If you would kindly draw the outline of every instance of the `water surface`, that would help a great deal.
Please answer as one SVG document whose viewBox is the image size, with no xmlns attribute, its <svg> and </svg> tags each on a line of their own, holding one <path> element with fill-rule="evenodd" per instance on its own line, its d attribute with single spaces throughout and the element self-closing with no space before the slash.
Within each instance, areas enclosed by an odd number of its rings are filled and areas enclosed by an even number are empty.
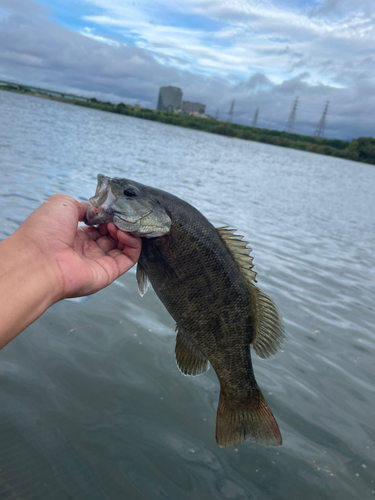
<svg viewBox="0 0 375 500">
<path fill-rule="evenodd" d="M 0 498 L 6 500 L 75 499 L 278 499 L 331 500 L 375 498 L 374 446 L 375 264 L 374 250 L 375 220 L 375 170 L 373 166 L 205 133 L 0 91 L 0 167 L 3 181 L 0 194 L 1 240 L 13 232 L 31 211 L 52 194 L 60 191 L 85 201 L 94 193 L 97 173 L 130 178 L 172 192 L 196 206 L 214 224 L 236 227 L 251 245 L 260 288 L 274 299 L 284 318 L 288 339 L 284 352 L 266 362 L 253 357 L 255 375 L 279 424 L 285 444 L 279 449 L 266 448 L 247 442 L 226 451 L 215 446 L 215 426 L 219 384 L 212 369 L 201 377 L 183 377 L 174 363 L 175 324 L 151 289 L 143 298 L 138 297 L 134 269 L 106 289 L 84 300 L 59 302 L 0 352 Z"/>
</svg>

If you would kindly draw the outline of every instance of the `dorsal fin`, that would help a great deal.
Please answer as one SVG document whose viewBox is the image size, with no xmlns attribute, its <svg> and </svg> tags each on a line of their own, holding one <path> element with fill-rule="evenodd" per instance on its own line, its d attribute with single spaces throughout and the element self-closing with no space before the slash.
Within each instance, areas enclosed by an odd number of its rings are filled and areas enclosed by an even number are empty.
<svg viewBox="0 0 375 500">
<path fill-rule="evenodd" d="M 252 249 L 247 247 L 248 242 L 243 240 L 243 236 L 234 234 L 237 229 L 231 229 L 227 226 L 216 229 L 220 237 L 224 243 L 231 253 L 243 273 L 246 277 L 251 283 L 256 282 L 256 273 L 253 269 L 253 258 L 249 255 Z"/>
<path fill-rule="evenodd" d="M 248 254 L 252 250 L 246 247 L 247 242 L 242 240 L 243 236 L 234 234 L 236 230 L 228 227 L 217 228 L 219 236 L 232 255 L 246 279 L 248 286 L 251 310 L 253 322 L 253 335 L 251 343 L 257 355 L 262 358 L 266 358 L 276 353 L 282 348 L 285 335 L 282 319 L 276 306 L 271 299 L 254 284 L 256 281 L 256 274 L 253 270 L 253 258 Z"/>
</svg>

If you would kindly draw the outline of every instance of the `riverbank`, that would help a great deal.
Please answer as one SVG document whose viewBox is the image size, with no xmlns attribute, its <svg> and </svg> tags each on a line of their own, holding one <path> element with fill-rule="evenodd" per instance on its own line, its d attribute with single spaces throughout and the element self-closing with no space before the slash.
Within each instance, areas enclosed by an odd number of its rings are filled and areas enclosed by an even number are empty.
<svg viewBox="0 0 375 500">
<path fill-rule="evenodd" d="M 121 103 L 117 104 L 100 101 L 94 98 L 89 98 L 21 85 L 9 83 L 0 87 L 1 90 L 15 92 L 27 95 L 55 100 L 62 102 L 125 115 L 169 124 L 241 139 L 259 142 L 290 148 L 367 163 L 375 164 L 375 139 L 370 137 L 354 139 L 350 142 L 336 139 L 327 139 L 283 132 L 268 129 L 253 127 L 211 119 L 171 112 L 159 111 Z"/>
</svg>

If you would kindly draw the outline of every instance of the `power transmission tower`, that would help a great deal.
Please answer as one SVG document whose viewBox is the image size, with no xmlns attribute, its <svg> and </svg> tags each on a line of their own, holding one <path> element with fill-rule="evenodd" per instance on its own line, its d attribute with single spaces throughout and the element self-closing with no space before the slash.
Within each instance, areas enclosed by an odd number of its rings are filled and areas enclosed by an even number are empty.
<svg viewBox="0 0 375 500">
<path fill-rule="evenodd" d="M 294 102 L 293 107 L 290 114 L 284 130 L 284 132 L 293 133 L 295 119 L 297 106 L 298 106 L 298 101 L 299 97 L 296 97 L 295 101 Z"/>
<path fill-rule="evenodd" d="M 220 119 L 219 118 L 219 109 L 217 109 L 215 117 L 216 120 Z"/>
<path fill-rule="evenodd" d="M 325 124 L 326 117 L 328 110 L 329 105 L 329 101 L 327 101 L 321 118 L 314 133 L 314 137 L 319 137 L 323 138 L 324 134 Z"/>
<path fill-rule="evenodd" d="M 235 100 L 233 99 L 232 103 L 231 104 L 230 110 L 228 114 L 228 118 L 227 120 L 228 122 L 232 122 L 233 118 L 233 112 Z"/>
<path fill-rule="evenodd" d="M 257 108 L 254 116 L 253 121 L 251 126 L 253 127 L 257 127 L 257 123 L 259 108 Z"/>
</svg>

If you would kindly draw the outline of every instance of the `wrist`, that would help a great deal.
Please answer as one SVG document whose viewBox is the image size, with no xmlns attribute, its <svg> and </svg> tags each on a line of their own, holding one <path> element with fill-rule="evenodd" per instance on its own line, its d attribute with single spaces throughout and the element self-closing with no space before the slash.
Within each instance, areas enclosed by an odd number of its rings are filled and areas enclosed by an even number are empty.
<svg viewBox="0 0 375 500">
<path fill-rule="evenodd" d="M 53 267 L 46 258 L 30 240 L 25 240 L 18 231 L 0 243 L 0 281 L 1 313 L 2 320 L 0 328 L 0 348 L 8 342 L 45 312 L 45 310 L 58 300 L 60 289 L 56 275 L 53 271 Z"/>
<path fill-rule="evenodd" d="M 25 291 L 34 290 L 42 301 L 46 305 L 46 309 L 62 298 L 61 284 L 59 278 L 58 271 L 55 270 L 56 264 L 54 260 L 49 256 L 48 252 L 44 252 L 42 244 L 35 242 L 29 238 L 25 237 L 21 232 L 16 231 L 13 235 L 8 238 L 10 248 L 14 249 L 14 257 L 11 261 L 15 272 L 21 273 L 25 277 L 25 272 L 29 271 L 30 278 L 26 280 L 27 287 L 25 287 Z"/>
</svg>

